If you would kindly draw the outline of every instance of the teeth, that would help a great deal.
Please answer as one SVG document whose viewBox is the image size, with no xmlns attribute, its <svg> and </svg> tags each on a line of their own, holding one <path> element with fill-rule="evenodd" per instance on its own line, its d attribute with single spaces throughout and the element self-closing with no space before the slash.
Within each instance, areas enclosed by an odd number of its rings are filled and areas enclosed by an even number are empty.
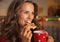
<svg viewBox="0 0 60 42">
<path fill-rule="evenodd" d="M 29 23 L 30 23 L 30 21 L 26 21 Z"/>
<path fill-rule="evenodd" d="M 29 22 L 31 21 L 28 21 L 27 20 L 26 25 L 31 23 Z"/>
</svg>

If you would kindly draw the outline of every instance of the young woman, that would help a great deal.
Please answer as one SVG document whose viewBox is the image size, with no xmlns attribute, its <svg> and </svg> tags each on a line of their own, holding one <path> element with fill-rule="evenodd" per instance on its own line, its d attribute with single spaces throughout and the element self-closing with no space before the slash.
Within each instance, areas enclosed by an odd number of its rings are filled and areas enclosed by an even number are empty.
<svg viewBox="0 0 60 42">
<path fill-rule="evenodd" d="M 33 22 L 34 24 L 34 19 L 37 15 L 37 5 L 34 3 L 29 1 L 19 0 L 13 0 L 13 1 L 10 5 L 8 9 L 8 10 L 6 18 L 5 18 L 3 23 L 1 23 L 0 30 L 1 31 L 0 34 L 1 32 L 0 37 L 0 42 L 33 42 L 32 37 L 32 31 L 29 29 L 36 29 L 32 27 L 34 26 L 32 26 L 28 23 L 32 23 Z M 53 39 L 50 37 L 48 37 L 48 42 L 53 42 Z"/>
</svg>

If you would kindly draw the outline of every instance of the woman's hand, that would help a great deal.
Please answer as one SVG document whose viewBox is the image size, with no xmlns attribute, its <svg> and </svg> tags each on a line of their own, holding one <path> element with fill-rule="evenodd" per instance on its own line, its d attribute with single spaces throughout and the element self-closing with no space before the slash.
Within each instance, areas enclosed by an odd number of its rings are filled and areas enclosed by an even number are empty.
<svg viewBox="0 0 60 42">
<path fill-rule="evenodd" d="M 33 28 L 34 29 L 31 25 L 27 24 L 29 25 L 23 26 L 25 27 L 21 29 L 20 38 L 21 36 L 22 42 L 31 42 L 32 34 L 31 30 L 29 29 Z"/>
<path fill-rule="evenodd" d="M 52 36 L 48 36 L 48 38 L 47 42 L 54 42 L 54 40 Z"/>
<path fill-rule="evenodd" d="M 54 42 L 54 41 L 53 37 L 48 34 L 48 32 L 46 32 L 48 36 L 47 38 L 47 42 Z"/>
</svg>

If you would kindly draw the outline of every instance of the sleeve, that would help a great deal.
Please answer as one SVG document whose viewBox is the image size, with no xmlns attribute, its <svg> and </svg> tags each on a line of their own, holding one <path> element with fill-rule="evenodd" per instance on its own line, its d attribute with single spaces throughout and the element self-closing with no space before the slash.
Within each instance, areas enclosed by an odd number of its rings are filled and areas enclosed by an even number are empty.
<svg viewBox="0 0 60 42">
<path fill-rule="evenodd" d="M 0 36 L 0 42 L 7 42 L 7 41 L 4 37 Z"/>
<path fill-rule="evenodd" d="M 17 42 L 22 42 L 22 39 L 21 38 L 17 38 L 16 41 Z"/>
</svg>

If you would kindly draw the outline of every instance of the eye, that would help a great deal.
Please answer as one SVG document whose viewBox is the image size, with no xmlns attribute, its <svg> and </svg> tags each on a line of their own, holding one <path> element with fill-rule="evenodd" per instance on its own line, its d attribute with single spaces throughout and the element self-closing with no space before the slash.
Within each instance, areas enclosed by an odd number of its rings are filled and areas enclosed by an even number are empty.
<svg viewBox="0 0 60 42">
<path fill-rule="evenodd" d="M 26 14 L 27 14 L 30 12 L 28 11 L 23 12 Z"/>
<path fill-rule="evenodd" d="M 34 12 L 31 13 L 34 15 Z"/>
</svg>

